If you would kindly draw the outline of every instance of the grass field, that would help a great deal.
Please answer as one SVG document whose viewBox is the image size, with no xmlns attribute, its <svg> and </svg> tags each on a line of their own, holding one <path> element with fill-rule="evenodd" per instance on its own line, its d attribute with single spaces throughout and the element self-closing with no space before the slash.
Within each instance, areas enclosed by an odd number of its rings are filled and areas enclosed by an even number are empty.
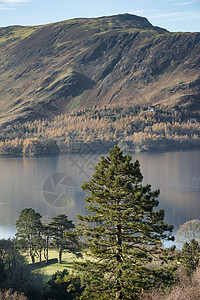
<svg viewBox="0 0 200 300">
<path fill-rule="evenodd" d="M 73 261 L 78 259 L 76 257 L 76 256 L 71 253 L 64 252 L 62 256 L 62 263 L 60 264 L 56 263 L 47 265 L 42 265 L 41 267 L 39 264 L 37 268 L 34 268 L 35 272 L 40 272 L 44 277 L 45 282 L 47 282 L 56 271 L 62 271 L 65 269 L 67 269 L 71 274 L 72 270 Z M 58 251 L 57 251 L 54 249 L 50 249 L 49 252 L 49 259 L 58 258 Z M 37 258 L 35 262 L 39 262 L 39 260 Z M 29 258 L 28 259 L 29 264 L 31 262 Z M 42 260 L 44 259 L 42 256 Z"/>
</svg>

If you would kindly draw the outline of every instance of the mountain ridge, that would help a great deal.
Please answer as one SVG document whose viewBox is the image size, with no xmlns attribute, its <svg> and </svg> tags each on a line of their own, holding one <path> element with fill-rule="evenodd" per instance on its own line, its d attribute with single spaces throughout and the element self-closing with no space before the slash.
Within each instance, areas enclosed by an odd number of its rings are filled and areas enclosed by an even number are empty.
<svg viewBox="0 0 200 300">
<path fill-rule="evenodd" d="M 21 122 L 43 118 L 49 118 L 81 108 L 101 107 L 105 105 L 123 105 L 127 106 L 140 105 L 156 105 L 170 107 L 179 106 L 195 112 L 200 110 L 199 96 L 200 92 L 199 86 L 200 42 L 200 33 L 171 33 L 164 29 L 154 26 L 145 18 L 127 14 L 122 14 L 113 16 L 96 18 L 75 19 L 44 25 L 23 27 L 17 26 L 0 28 L 0 113 L 2 126 L 19 121 Z"/>
</svg>

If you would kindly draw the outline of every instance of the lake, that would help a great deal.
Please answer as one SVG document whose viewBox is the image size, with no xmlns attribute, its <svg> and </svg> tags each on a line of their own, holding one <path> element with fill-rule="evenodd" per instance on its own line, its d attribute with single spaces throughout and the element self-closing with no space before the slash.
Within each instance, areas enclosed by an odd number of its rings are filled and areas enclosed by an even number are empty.
<svg viewBox="0 0 200 300">
<path fill-rule="evenodd" d="M 30 158 L 26 157 L 18 158 L 10 158 L 0 157 L 0 238 L 7 238 L 14 235 L 15 231 L 15 223 L 22 209 L 31 207 L 42 215 L 49 215 L 54 216 L 61 213 L 65 213 L 72 220 L 77 223 L 76 214 L 85 214 L 84 205 L 84 194 L 80 187 L 84 180 L 88 180 L 94 172 L 94 167 L 100 159 L 100 155 L 88 154 L 89 155 L 69 154 L 52 157 L 40 157 Z M 132 155 L 134 161 L 138 159 L 141 165 L 141 170 L 144 177 L 143 183 L 150 183 L 153 189 L 160 189 L 159 203 L 159 208 L 165 209 L 166 216 L 165 221 L 177 230 L 179 226 L 188 220 L 200 218 L 200 151 L 185 151 L 183 152 L 147 153 L 137 153 Z"/>
</svg>

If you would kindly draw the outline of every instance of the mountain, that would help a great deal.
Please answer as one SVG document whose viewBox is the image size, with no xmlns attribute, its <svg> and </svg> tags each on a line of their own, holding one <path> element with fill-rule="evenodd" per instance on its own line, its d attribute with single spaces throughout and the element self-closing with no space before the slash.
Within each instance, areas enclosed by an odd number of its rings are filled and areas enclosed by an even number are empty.
<svg viewBox="0 0 200 300">
<path fill-rule="evenodd" d="M 0 114 L 1 126 L 18 121 L 23 121 L 54 117 L 56 115 L 67 113 L 77 109 L 102 107 L 106 105 L 114 106 L 157 105 L 161 107 L 171 107 L 178 106 L 194 112 L 200 112 L 200 74 L 199 70 L 200 62 L 200 33 L 171 33 L 164 29 L 154 26 L 145 18 L 127 14 L 89 19 L 74 19 L 52 24 L 30 27 L 15 26 L 0 28 Z"/>
</svg>

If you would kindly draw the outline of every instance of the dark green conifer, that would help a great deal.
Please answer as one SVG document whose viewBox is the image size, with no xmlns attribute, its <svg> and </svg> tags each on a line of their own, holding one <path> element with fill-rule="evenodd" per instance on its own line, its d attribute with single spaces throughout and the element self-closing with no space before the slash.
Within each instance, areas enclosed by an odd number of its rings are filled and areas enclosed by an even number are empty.
<svg viewBox="0 0 200 300">
<path fill-rule="evenodd" d="M 80 263 L 75 263 L 75 269 L 79 271 L 83 279 L 83 282 L 86 287 L 83 293 L 82 299 L 137 299 L 141 291 L 152 287 L 162 282 L 169 283 L 174 278 L 171 270 L 166 263 L 168 258 L 165 250 L 161 248 L 162 244 L 162 240 L 173 240 L 172 232 L 173 227 L 164 223 L 164 210 L 153 211 L 158 205 L 158 200 L 159 190 L 151 191 L 151 185 L 142 186 L 142 181 L 143 177 L 140 170 L 140 166 L 137 160 L 133 165 L 130 154 L 125 156 L 119 147 L 115 146 L 110 152 L 107 158 L 101 157 L 101 160 L 95 168 L 95 173 L 89 181 L 83 183 L 82 190 L 89 192 L 85 199 L 89 214 L 85 216 L 78 216 L 80 221 L 79 230 L 83 246 L 85 248 L 87 256 L 85 261 Z M 157 267 L 154 262 L 158 260 L 159 262 Z"/>
<path fill-rule="evenodd" d="M 186 270 L 187 275 L 189 276 L 196 270 L 199 263 L 200 255 L 200 247 L 199 242 L 194 239 L 193 239 L 188 242 L 184 243 L 181 253 L 181 261 L 184 266 Z"/>
<path fill-rule="evenodd" d="M 80 254 L 80 248 L 78 244 L 76 233 L 72 230 L 76 227 L 75 226 L 71 220 L 68 220 L 68 217 L 64 214 L 60 214 L 52 218 L 50 225 L 52 229 L 53 242 L 57 249 L 58 249 L 59 255 L 58 259 L 58 263 L 62 263 L 62 255 L 63 251 L 66 251 L 71 252 L 77 255 L 78 257 Z"/>
<path fill-rule="evenodd" d="M 21 211 L 18 219 L 16 222 L 17 234 L 16 232 L 17 243 L 19 248 L 25 251 L 29 250 L 29 254 L 32 261 L 32 263 L 34 263 L 36 254 L 39 249 L 41 250 L 40 243 L 41 243 L 41 239 L 40 234 L 42 226 L 40 219 L 41 219 L 41 215 L 40 214 L 35 212 L 34 209 L 30 208 L 26 208 Z"/>
</svg>

